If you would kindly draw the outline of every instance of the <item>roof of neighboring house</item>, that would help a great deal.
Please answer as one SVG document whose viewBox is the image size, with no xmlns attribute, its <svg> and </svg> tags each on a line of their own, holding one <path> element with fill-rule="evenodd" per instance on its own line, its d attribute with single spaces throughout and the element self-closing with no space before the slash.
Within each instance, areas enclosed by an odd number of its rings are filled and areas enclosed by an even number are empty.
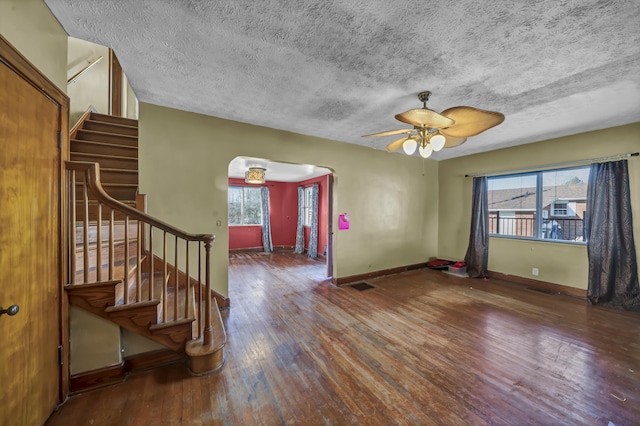
<svg viewBox="0 0 640 426">
<path fill-rule="evenodd" d="M 488 190 L 488 204 L 489 210 L 536 210 L 536 187 L 528 188 Z M 548 186 L 543 188 L 543 206 L 547 206 L 557 200 L 576 201 L 586 200 L 586 196 L 587 184 L 572 184 L 574 185 Z"/>
</svg>

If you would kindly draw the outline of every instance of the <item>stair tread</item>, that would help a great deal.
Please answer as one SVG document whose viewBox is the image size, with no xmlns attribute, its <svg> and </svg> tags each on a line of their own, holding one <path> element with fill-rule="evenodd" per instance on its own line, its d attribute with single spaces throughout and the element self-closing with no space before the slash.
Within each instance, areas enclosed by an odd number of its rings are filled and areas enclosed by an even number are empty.
<svg viewBox="0 0 640 426">
<path fill-rule="evenodd" d="M 226 332 L 220 315 L 219 308 L 215 299 L 216 298 L 212 296 L 211 313 L 213 337 L 210 345 L 205 347 L 202 343 L 203 338 L 197 339 L 187 343 L 185 350 L 189 356 L 200 356 L 214 352 L 223 348 L 227 342 Z"/>
<path fill-rule="evenodd" d="M 85 123 L 94 123 L 105 124 L 116 127 L 119 127 L 131 129 L 138 129 L 138 126 L 129 124 L 119 123 L 112 121 L 104 120 L 100 120 L 98 116 L 97 118 L 90 117 L 89 119 L 85 120 Z"/>
<path fill-rule="evenodd" d="M 129 205 L 136 205 L 136 201 L 134 200 L 117 200 L 121 203 Z M 88 199 L 87 201 L 89 205 L 96 205 L 100 203 L 96 200 L 92 199 Z M 76 204 L 82 204 L 85 202 L 82 200 L 76 200 Z M 91 219 L 90 222 L 95 222 L 95 219 Z M 108 208 L 109 207 L 103 205 L 107 210 Z M 108 221 L 108 219 L 103 219 L 103 221 Z M 117 221 L 115 222 L 124 222 L 121 220 Z"/>
<path fill-rule="evenodd" d="M 111 306 L 105 308 L 105 312 L 114 312 L 125 311 L 130 309 L 134 309 L 142 307 L 156 306 L 161 302 L 158 300 L 145 300 L 147 301 L 135 302 L 131 302 L 125 305 L 123 304 Z"/>
<path fill-rule="evenodd" d="M 103 181 L 101 182 L 103 187 L 136 187 L 139 185 L 136 183 L 121 183 L 115 182 L 113 183 L 109 182 L 105 182 Z"/>
<path fill-rule="evenodd" d="M 78 132 L 85 132 L 98 134 L 115 136 L 130 139 L 138 139 L 138 136 L 132 135 L 123 134 L 108 132 L 101 131 L 97 130 L 81 128 L 82 129 L 78 129 Z"/>
<path fill-rule="evenodd" d="M 152 324 L 149 328 L 151 331 L 164 329 L 178 325 L 189 324 L 193 323 L 195 321 L 195 317 L 188 317 L 190 318 L 186 318 L 177 320 L 172 320 L 162 323 Z"/>
<path fill-rule="evenodd" d="M 70 154 L 73 158 L 74 154 L 76 156 L 86 156 L 100 158 L 106 158 L 124 160 L 137 162 L 139 158 L 135 157 L 127 157 L 123 156 L 107 155 L 103 154 L 87 153 L 71 152 Z"/>
<path fill-rule="evenodd" d="M 104 281 L 99 281 L 87 283 L 83 283 L 79 284 L 78 283 L 70 284 L 65 284 L 65 288 L 68 289 L 77 289 L 84 288 L 99 287 L 104 286 L 115 285 L 121 282 L 121 280 L 106 280 Z"/>
<path fill-rule="evenodd" d="M 138 170 L 130 169 L 109 168 L 105 167 L 101 167 L 101 172 L 111 172 L 130 173 L 134 174 L 132 173 L 138 174 Z"/>
<path fill-rule="evenodd" d="M 75 139 L 75 138 L 70 140 L 70 142 L 74 143 L 87 144 L 104 146 L 109 147 L 116 147 L 119 149 L 123 149 L 138 150 L 138 147 L 136 146 L 117 144 L 105 142 L 89 140 L 87 139 Z"/>
<path fill-rule="evenodd" d="M 129 123 L 133 126 L 138 126 L 138 120 L 133 118 L 126 117 L 122 117 L 105 114 L 103 114 L 92 110 L 90 118 L 96 118 L 100 119 L 104 121 L 111 121 Z"/>
</svg>

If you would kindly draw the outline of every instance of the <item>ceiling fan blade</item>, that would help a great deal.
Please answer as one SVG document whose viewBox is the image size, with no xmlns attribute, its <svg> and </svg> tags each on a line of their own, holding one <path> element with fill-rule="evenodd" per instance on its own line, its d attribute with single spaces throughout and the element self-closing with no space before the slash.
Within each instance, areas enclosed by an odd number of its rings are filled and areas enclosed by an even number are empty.
<svg viewBox="0 0 640 426">
<path fill-rule="evenodd" d="M 440 129 L 440 133 L 446 136 L 450 136 L 460 138 L 474 136 L 487 130 L 503 122 L 505 117 L 502 113 L 484 110 L 466 106 L 458 106 L 447 109 L 441 114 L 455 121 L 456 123 L 448 127 Z"/>
<path fill-rule="evenodd" d="M 391 143 L 386 146 L 387 151 L 395 151 L 401 148 L 406 140 L 408 139 L 408 137 L 404 137 L 402 138 L 397 140 Z"/>
<path fill-rule="evenodd" d="M 427 108 L 419 108 L 415 109 L 412 109 L 402 113 L 395 115 L 395 118 L 400 121 L 405 123 L 420 127 L 439 128 L 445 128 L 454 125 L 456 119 L 447 117 Z"/>
<path fill-rule="evenodd" d="M 450 148 L 458 146 L 466 142 L 467 138 L 460 138 L 449 136 L 445 136 L 446 142 L 445 140 L 444 148 Z"/>
<path fill-rule="evenodd" d="M 414 130 L 412 129 L 397 129 L 399 130 L 394 130 L 386 131 L 378 133 L 366 135 L 361 136 L 363 137 L 376 137 L 393 135 L 402 134 L 406 134 L 410 133 Z"/>
</svg>

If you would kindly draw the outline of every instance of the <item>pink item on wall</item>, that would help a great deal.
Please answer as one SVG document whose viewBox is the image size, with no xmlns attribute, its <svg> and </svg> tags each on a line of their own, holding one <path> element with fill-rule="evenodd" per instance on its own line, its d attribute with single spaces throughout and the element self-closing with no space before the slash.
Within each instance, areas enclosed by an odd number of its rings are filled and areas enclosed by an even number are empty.
<svg viewBox="0 0 640 426">
<path fill-rule="evenodd" d="M 339 215 L 339 230 L 348 230 L 350 222 L 349 215 L 346 213 Z"/>
</svg>

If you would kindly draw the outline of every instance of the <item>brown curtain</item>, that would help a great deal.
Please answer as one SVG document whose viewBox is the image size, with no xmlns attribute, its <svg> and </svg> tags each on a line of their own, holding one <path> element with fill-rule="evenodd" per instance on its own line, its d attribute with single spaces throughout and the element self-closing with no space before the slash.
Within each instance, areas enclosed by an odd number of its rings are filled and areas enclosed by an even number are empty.
<svg viewBox="0 0 640 426">
<path fill-rule="evenodd" d="M 468 248 L 465 257 L 468 275 L 471 277 L 484 278 L 488 276 L 488 212 L 487 177 L 474 177 L 473 183 L 471 228 Z"/>
<path fill-rule="evenodd" d="M 591 166 L 588 188 L 586 231 L 589 268 L 587 297 L 592 304 L 603 304 L 629 310 L 640 310 L 640 288 L 638 278 L 637 260 L 634 241 L 627 160 L 603 163 L 596 163 Z"/>
</svg>

